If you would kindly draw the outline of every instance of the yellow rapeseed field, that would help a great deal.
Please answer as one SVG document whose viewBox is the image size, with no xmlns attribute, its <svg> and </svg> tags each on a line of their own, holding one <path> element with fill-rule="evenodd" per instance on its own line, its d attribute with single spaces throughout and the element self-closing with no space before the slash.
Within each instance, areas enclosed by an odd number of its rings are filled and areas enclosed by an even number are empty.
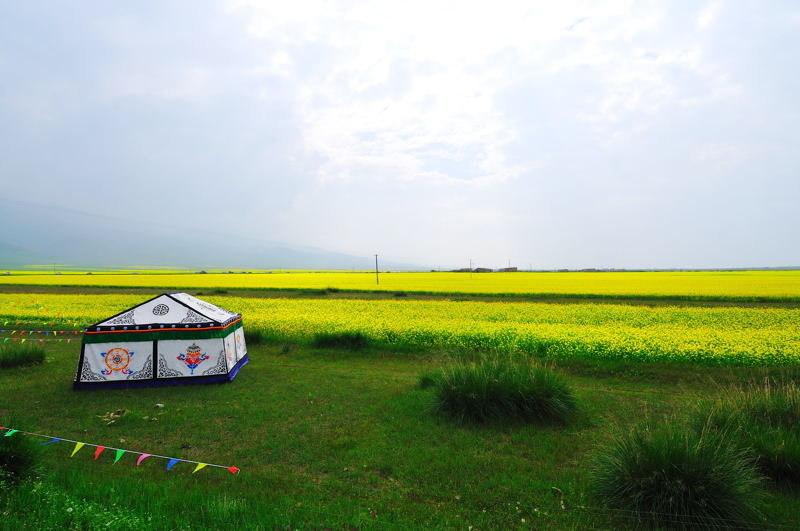
<svg viewBox="0 0 800 531">
<path fill-rule="evenodd" d="M 307 342 L 318 332 L 360 331 L 378 343 L 401 349 L 420 350 L 471 350 L 526 353 L 549 358 L 597 358 L 644 361 L 690 361 L 706 364 L 739 365 L 782 365 L 800 363 L 800 309 L 784 308 L 687 307 L 669 306 L 652 307 L 616 304 L 553 304 L 533 302 L 492 302 L 443 300 L 283 299 L 213 296 L 206 299 L 244 315 L 246 329 L 258 329 L 274 339 Z M 15 294 L 0 296 L 0 322 L 23 318 L 76 320 L 89 324 L 141 302 L 142 295 L 60 295 Z"/>
<path fill-rule="evenodd" d="M 374 273 L 322 272 L 287 272 L 240 274 L 141 273 L 135 274 L 46 274 L 16 273 L 0 276 L 0 284 L 129 287 L 151 287 L 157 289 L 323 289 L 400 291 L 442 293 L 507 294 L 560 294 L 570 296 L 625 296 L 739 299 L 743 298 L 800 299 L 800 271 L 744 271 L 740 272 L 625 272 L 603 273 L 526 273 L 384 273 L 380 275 L 380 284 L 376 285 Z"/>
</svg>

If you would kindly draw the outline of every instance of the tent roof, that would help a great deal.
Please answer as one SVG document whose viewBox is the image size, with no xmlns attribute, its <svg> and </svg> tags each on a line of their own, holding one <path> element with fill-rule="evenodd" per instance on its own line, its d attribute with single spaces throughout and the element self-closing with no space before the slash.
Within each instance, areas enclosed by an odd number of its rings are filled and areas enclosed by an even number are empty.
<svg viewBox="0 0 800 531">
<path fill-rule="evenodd" d="M 174 325 L 182 325 L 181 328 L 199 328 L 223 326 L 241 317 L 240 314 L 233 313 L 207 302 L 185 293 L 165 293 L 119 313 L 105 320 L 90 326 L 87 330 L 105 331 L 144 327 L 164 328 L 163 324 L 175 329 Z"/>
</svg>

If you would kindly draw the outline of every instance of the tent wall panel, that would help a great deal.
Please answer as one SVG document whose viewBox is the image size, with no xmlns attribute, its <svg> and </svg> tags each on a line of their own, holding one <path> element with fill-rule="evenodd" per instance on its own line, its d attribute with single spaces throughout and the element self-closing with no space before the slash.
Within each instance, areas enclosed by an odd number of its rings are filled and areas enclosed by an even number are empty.
<svg viewBox="0 0 800 531">
<path fill-rule="evenodd" d="M 119 342 L 93 343 L 85 346 L 84 351 L 83 367 L 79 374 L 80 380 L 85 382 L 98 381 L 115 381 L 140 379 L 144 377 L 152 379 L 152 364 L 153 344 L 152 340 L 142 342 Z M 146 372 L 149 367 L 149 374 Z"/>
<path fill-rule="evenodd" d="M 169 340 L 156 342 L 159 359 L 159 378 L 172 377 L 188 377 L 229 372 L 224 359 L 223 343 L 222 339 L 186 340 Z M 217 369 L 219 372 L 208 372 Z M 222 371 L 218 370 L 221 365 Z"/>
<path fill-rule="evenodd" d="M 229 371 L 235 366 L 237 361 L 236 354 L 236 349 L 235 342 L 234 333 L 230 333 L 229 335 L 224 338 L 224 349 L 227 362 L 227 367 Z"/>
<path fill-rule="evenodd" d="M 247 353 L 247 349 L 243 330 L 241 327 L 235 330 L 234 336 L 236 348 L 236 357 L 237 361 L 238 361 L 245 357 Z"/>
</svg>

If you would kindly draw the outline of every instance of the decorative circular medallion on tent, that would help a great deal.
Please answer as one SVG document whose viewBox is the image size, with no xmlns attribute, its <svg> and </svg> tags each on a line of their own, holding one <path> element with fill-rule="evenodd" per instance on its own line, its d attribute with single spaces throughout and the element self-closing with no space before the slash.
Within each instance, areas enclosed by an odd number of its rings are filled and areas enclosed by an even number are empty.
<svg viewBox="0 0 800 531">
<path fill-rule="evenodd" d="M 154 315 L 161 316 L 165 315 L 169 312 L 169 308 L 167 305 L 163 304 L 158 304 L 153 308 L 152 312 Z"/>
<path fill-rule="evenodd" d="M 134 352 L 130 352 L 123 348 L 118 347 L 107 350 L 109 351 L 100 354 L 104 357 L 105 364 L 109 368 L 101 370 L 101 374 L 108 375 L 116 371 L 118 371 L 124 374 L 131 374 L 134 372 L 127 368 L 130 363 L 131 358 L 134 354 Z"/>
</svg>

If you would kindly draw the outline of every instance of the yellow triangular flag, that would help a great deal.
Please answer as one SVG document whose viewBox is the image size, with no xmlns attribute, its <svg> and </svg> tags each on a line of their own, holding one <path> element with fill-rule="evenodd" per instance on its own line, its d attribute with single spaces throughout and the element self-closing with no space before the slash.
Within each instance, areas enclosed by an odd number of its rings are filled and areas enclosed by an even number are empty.
<svg viewBox="0 0 800 531">
<path fill-rule="evenodd" d="M 203 468 L 207 466 L 207 464 L 203 463 L 198 463 L 196 467 L 193 471 L 192 473 L 195 473 Z"/>
<path fill-rule="evenodd" d="M 83 447 L 85 443 L 81 442 L 77 442 L 75 447 L 70 457 L 72 457 Z"/>
</svg>

